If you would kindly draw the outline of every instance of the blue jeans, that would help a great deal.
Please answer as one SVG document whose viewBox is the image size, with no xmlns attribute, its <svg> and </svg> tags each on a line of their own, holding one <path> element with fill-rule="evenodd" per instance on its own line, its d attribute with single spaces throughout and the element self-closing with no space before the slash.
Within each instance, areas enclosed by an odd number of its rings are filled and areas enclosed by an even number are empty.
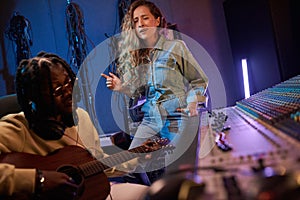
<svg viewBox="0 0 300 200">
<path fill-rule="evenodd" d="M 174 139 L 175 135 L 181 132 L 187 121 L 189 117 L 185 113 L 181 113 L 176 111 L 177 108 L 181 108 L 186 106 L 186 104 L 182 102 L 179 98 L 172 98 L 172 99 L 160 102 L 157 100 L 161 95 L 157 92 L 153 98 L 148 98 L 142 108 L 142 112 L 144 112 L 144 117 L 135 134 L 132 142 L 130 148 L 133 148 L 139 146 L 149 138 L 166 138 L 170 140 L 170 141 Z"/>
</svg>

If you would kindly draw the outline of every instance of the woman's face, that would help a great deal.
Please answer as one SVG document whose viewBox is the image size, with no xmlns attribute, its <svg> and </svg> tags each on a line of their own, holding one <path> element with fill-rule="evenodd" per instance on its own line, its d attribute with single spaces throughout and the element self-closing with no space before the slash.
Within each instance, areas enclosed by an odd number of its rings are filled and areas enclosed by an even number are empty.
<svg viewBox="0 0 300 200">
<path fill-rule="evenodd" d="M 157 36 L 157 28 L 155 27 L 158 27 L 160 23 L 160 17 L 156 18 L 154 17 L 147 6 L 140 6 L 136 8 L 133 13 L 133 17 L 134 27 L 137 35 L 140 39 L 145 40 L 150 40 Z"/>
</svg>

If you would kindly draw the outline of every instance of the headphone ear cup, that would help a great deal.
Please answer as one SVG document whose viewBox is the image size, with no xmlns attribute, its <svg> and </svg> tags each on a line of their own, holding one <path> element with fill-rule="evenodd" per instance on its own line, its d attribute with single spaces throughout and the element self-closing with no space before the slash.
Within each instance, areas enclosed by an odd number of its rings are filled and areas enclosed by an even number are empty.
<svg viewBox="0 0 300 200">
<path fill-rule="evenodd" d="M 61 139 L 64 134 L 66 126 L 64 125 L 60 122 L 53 120 L 47 119 L 49 120 L 43 120 L 43 121 L 38 123 L 38 126 L 36 123 L 33 128 L 33 129 L 39 137 L 40 137 L 46 140 L 56 140 Z"/>
<path fill-rule="evenodd" d="M 75 82 L 73 88 L 73 100 L 74 104 L 76 104 L 80 102 L 81 100 L 80 89 L 78 83 L 78 79 L 75 79 Z"/>
<path fill-rule="evenodd" d="M 36 113 L 37 111 L 37 107 L 35 102 L 31 101 L 29 101 L 30 108 L 32 113 Z"/>
</svg>

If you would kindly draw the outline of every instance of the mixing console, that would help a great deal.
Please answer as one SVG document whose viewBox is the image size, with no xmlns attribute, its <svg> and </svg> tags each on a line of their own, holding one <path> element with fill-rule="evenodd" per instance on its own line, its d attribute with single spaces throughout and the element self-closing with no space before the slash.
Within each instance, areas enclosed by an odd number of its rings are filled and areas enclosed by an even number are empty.
<svg viewBox="0 0 300 200">
<path fill-rule="evenodd" d="M 273 200 L 276 199 L 300 199 L 300 142 L 274 126 L 250 115 L 242 111 L 236 106 L 222 109 L 222 111 L 228 115 L 228 119 L 226 124 L 231 126 L 231 129 L 225 132 L 227 139 L 231 144 L 232 150 L 228 152 L 221 151 L 219 148 L 213 148 L 209 154 L 200 158 L 198 172 L 205 186 L 205 197 L 201 199 L 221 200 L 242 199 L 260 200 L 265 199 Z M 208 133 L 204 125 L 201 132 L 203 133 L 202 139 Z M 264 195 L 275 195 L 276 197 L 265 198 Z M 292 196 L 287 197 L 287 193 L 291 193 Z M 207 198 L 208 194 L 211 197 Z"/>
<path fill-rule="evenodd" d="M 263 120 L 279 129 L 293 137 L 300 140 L 300 75 L 299 75 L 265 90 L 253 95 L 247 99 L 242 100 L 237 103 L 237 108 L 242 110 L 253 116 Z"/>
<path fill-rule="evenodd" d="M 257 199 L 261 200 L 266 199 L 270 200 L 279 199 L 300 199 L 300 95 L 300 75 L 299 75 L 253 95 L 246 99 L 237 102 L 235 106 L 221 109 L 229 117 L 225 124 L 232 127 L 225 134 L 232 147 L 232 151 L 228 152 L 223 152 L 219 149 L 214 147 L 208 155 L 199 158 L 199 174 L 205 186 L 205 192 L 203 197 L 209 195 L 211 199 L 222 199 L 226 200 L 237 199 Z M 207 127 L 204 125 L 201 132 L 203 137 L 208 134 Z M 203 112 L 203 119 L 207 118 Z"/>
<path fill-rule="evenodd" d="M 201 145 L 198 157 L 198 166 L 196 166 L 191 176 L 184 170 L 179 171 L 166 177 L 164 190 L 154 199 L 172 199 L 203 200 L 288 200 L 300 200 L 300 194 L 300 80 L 300 76 L 297 76 L 253 95 L 246 99 L 237 102 L 235 106 L 226 108 L 216 109 L 211 112 L 204 111 L 201 116 Z M 230 145 L 231 149 L 229 151 L 225 151 L 215 145 L 210 148 L 208 144 L 212 144 L 216 143 L 216 137 L 217 133 L 213 131 L 212 126 L 218 127 L 218 123 L 212 122 L 212 116 L 219 119 L 226 114 L 226 121 L 223 127 L 231 127 L 228 129 L 218 129 L 222 135 Z"/>
<path fill-rule="evenodd" d="M 267 122 L 247 113 L 235 106 L 212 111 L 217 112 L 225 113 L 228 117 L 224 126 L 230 126 L 230 129 L 223 132 L 232 149 L 226 152 L 215 145 L 208 152 L 207 143 L 211 143 L 215 141 L 215 135 L 210 132 L 208 122 L 211 114 L 206 112 L 202 113 L 201 140 L 198 165 L 190 173 L 185 170 L 180 170 L 166 176 L 163 181 L 159 181 L 152 186 L 155 191 L 160 187 L 164 188 L 155 194 L 151 200 L 166 199 L 207 200 L 300 200 L 300 142 L 273 125 Z"/>
</svg>

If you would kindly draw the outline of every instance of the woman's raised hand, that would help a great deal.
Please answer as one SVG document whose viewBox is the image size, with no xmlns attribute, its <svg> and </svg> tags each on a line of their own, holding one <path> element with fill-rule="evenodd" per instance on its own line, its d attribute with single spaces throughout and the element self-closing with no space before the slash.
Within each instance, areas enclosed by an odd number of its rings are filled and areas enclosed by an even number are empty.
<svg viewBox="0 0 300 200">
<path fill-rule="evenodd" d="M 121 80 L 114 74 L 110 72 L 109 71 L 109 75 L 107 75 L 102 73 L 101 76 L 105 78 L 106 78 L 106 84 L 109 89 L 116 91 L 120 91 L 122 88 Z"/>
</svg>

